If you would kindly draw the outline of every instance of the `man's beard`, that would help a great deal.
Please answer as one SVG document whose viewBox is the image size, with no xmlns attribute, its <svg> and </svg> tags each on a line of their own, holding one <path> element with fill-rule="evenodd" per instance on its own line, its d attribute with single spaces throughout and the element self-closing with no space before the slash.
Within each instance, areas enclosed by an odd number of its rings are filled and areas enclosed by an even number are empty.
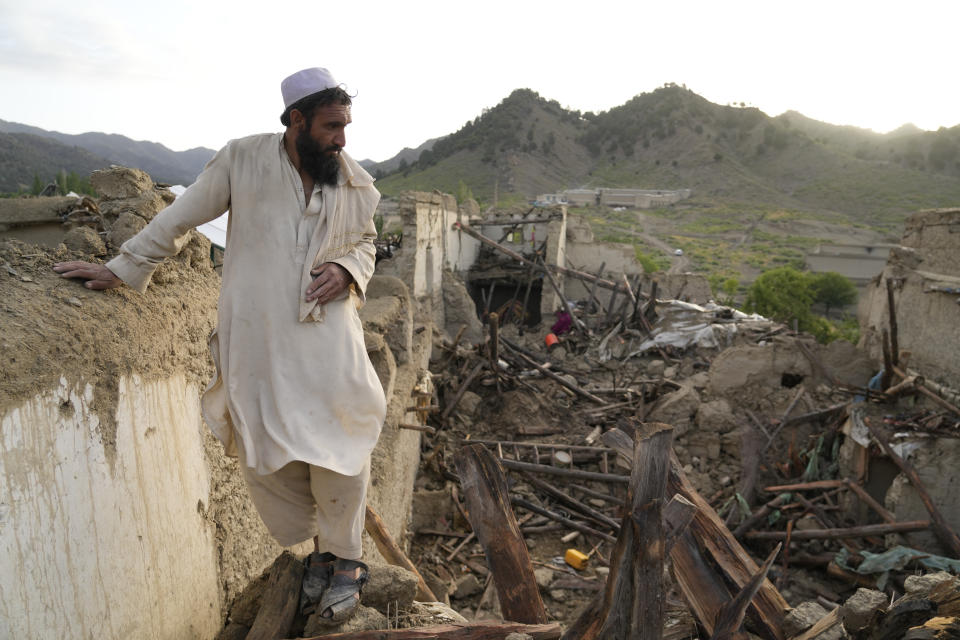
<svg viewBox="0 0 960 640">
<path fill-rule="evenodd" d="M 297 136 L 295 145 L 299 158 L 301 168 L 309 174 L 317 183 L 325 185 L 337 185 L 340 165 L 339 154 L 330 152 L 340 151 L 341 147 L 334 145 L 322 147 L 310 136 L 305 128 Z"/>
</svg>

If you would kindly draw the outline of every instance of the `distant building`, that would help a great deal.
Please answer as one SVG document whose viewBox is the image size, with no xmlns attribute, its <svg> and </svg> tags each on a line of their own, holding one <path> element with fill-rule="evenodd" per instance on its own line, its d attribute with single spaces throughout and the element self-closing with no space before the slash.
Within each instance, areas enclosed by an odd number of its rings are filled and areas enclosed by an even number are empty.
<svg viewBox="0 0 960 640">
<path fill-rule="evenodd" d="M 882 272 L 886 264 L 891 248 L 896 245 L 884 244 L 866 245 L 844 244 L 825 244 L 819 246 L 811 253 L 806 256 L 806 263 L 809 270 L 816 273 L 835 272 L 845 276 L 859 285 L 863 285 L 869 282 L 873 277 Z"/>
<path fill-rule="evenodd" d="M 654 190 L 615 188 L 600 188 L 596 189 L 571 189 L 551 194 L 542 194 L 537 196 L 537 204 L 550 204 L 561 203 L 576 207 L 600 205 L 615 207 L 624 207 L 646 209 L 669 205 L 689 197 L 692 193 L 692 189 L 670 190 Z"/>
</svg>

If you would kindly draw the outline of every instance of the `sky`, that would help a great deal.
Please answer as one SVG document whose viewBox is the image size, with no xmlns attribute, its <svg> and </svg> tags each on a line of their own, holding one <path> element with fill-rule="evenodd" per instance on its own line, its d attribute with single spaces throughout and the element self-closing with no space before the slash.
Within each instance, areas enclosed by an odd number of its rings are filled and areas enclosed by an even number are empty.
<svg viewBox="0 0 960 640">
<path fill-rule="evenodd" d="M 717 104 L 744 102 L 774 116 L 791 109 L 821 121 L 888 132 L 908 122 L 929 130 L 960 124 L 960 97 L 955 32 L 960 20 L 960 2 L 919 0 L 908 2 L 843 0 L 689 1 L 468 1 L 266 2 L 171 0 L 161 3 L 107 0 L 87 3 L 41 0 L 0 0 L 0 118 L 67 133 L 102 131 L 161 143 L 177 151 L 199 146 L 217 149 L 233 138 L 281 129 L 280 80 L 304 67 L 324 66 L 354 95 L 353 122 L 347 130 L 347 149 L 356 159 L 386 160 L 402 149 L 453 132 L 519 88 L 528 88 L 571 109 L 600 112 L 670 82 L 685 86 Z"/>
</svg>

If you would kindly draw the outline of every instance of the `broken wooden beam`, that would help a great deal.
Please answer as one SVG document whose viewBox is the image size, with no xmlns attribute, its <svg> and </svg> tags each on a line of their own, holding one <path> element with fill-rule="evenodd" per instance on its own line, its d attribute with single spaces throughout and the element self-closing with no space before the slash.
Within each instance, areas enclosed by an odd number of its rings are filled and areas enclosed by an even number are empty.
<svg viewBox="0 0 960 640">
<path fill-rule="evenodd" d="M 584 390 L 577 385 L 572 383 L 540 364 L 532 358 L 521 352 L 517 351 L 516 355 L 545 375 L 566 388 L 598 404 L 607 405 L 606 401 Z M 504 344 L 510 345 L 505 340 Z"/>
<path fill-rule="evenodd" d="M 776 548 L 771 552 L 764 563 L 757 572 L 732 601 L 722 607 L 718 614 L 714 632 L 710 640 L 729 640 L 735 638 L 747 638 L 740 631 L 747 608 L 756 594 L 766 577 L 777 555 L 782 547 L 779 543 Z"/>
<path fill-rule="evenodd" d="M 933 522 L 932 527 L 937 538 L 954 558 L 960 558 L 960 539 L 935 505 L 916 471 L 911 465 L 894 451 L 886 435 L 877 427 L 871 424 L 870 419 L 864 418 L 864 422 L 872 435 L 887 455 L 901 470 L 908 479 L 920 498 L 930 515 Z"/>
<path fill-rule="evenodd" d="M 465 624 L 454 624 L 396 629 L 359 631 L 324 635 L 298 640 L 501 640 L 511 633 L 525 634 L 536 640 L 557 640 L 561 634 L 561 623 L 531 624 L 521 624 L 509 622 L 473 622 Z"/>
<path fill-rule="evenodd" d="M 659 640 L 662 635 L 664 595 L 662 580 L 665 552 L 662 512 L 670 464 L 669 458 L 672 447 L 673 429 L 667 425 L 651 425 L 652 433 L 643 438 L 638 437 L 632 454 L 633 464 L 625 505 L 627 514 L 623 520 L 620 533 L 610 559 L 610 571 L 602 597 L 591 604 L 564 635 L 564 640 L 591 640 L 595 638 L 637 638 L 643 640 Z"/>
<path fill-rule="evenodd" d="M 471 371 L 458 389 L 450 403 L 446 407 L 442 415 L 442 421 L 446 423 L 467 390 L 474 380 L 480 373 L 482 369 L 487 365 L 482 359 Z"/>
<path fill-rule="evenodd" d="M 304 564 L 288 551 L 284 551 L 274 564 L 266 585 L 261 606 L 252 626 L 246 638 L 250 640 L 277 640 L 288 637 L 299 603 L 304 570 Z"/>
<path fill-rule="evenodd" d="M 523 264 L 532 265 L 541 272 L 551 271 L 563 275 L 572 277 L 589 282 L 596 282 L 598 286 L 614 291 L 625 292 L 620 284 L 587 273 L 553 264 L 538 264 L 518 253 L 493 241 L 470 227 L 459 222 L 454 224 L 454 229 L 459 229 L 483 243 Z"/>
<path fill-rule="evenodd" d="M 924 530 L 930 528 L 932 522 L 928 520 L 912 521 L 866 525 L 856 527 L 823 529 L 813 529 L 794 531 L 791 537 L 795 540 L 811 540 L 856 538 L 893 533 L 901 533 Z M 759 540 L 784 540 L 787 532 L 779 531 L 751 531 L 744 534 L 744 538 Z"/>
<path fill-rule="evenodd" d="M 560 523 L 565 527 L 586 534 L 595 536 L 610 542 L 615 542 L 616 538 L 609 534 L 602 532 L 583 524 L 572 520 L 562 515 L 539 506 L 519 497 L 511 497 L 511 504 L 522 508 Z"/>
<path fill-rule="evenodd" d="M 713 633 L 718 613 L 755 575 L 759 567 L 739 543 L 706 500 L 695 490 L 683 472 L 679 461 L 672 455 L 667 491 L 670 495 L 678 493 L 697 506 L 697 511 L 687 531 L 682 534 L 670 553 L 676 579 L 695 616 L 709 633 Z M 748 608 L 747 617 L 755 633 L 768 640 L 784 640 L 782 624 L 788 604 L 769 580 L 763 580 L 756 596 Z M 604 444 L 616 449 L 621 456 L 632 458 L 630 436 L 618 429 L 612 429 L 601 436 Z"/>
<path fill-rule="evenodd" d="M 482 445 L 470 445 L 460 449 L 454 457 L 465 500 L 468 519 L 483 548 L 496 588 L 504 618 L 511 621 L 535 624 L 546 622 L 546 613 L 533 572 L 533 566 L 510 504 L 510 499 L 503 471 L 493 454 Z"/>
<path fill-rule="evenodd" d="M 409 571 L 415 575 L 418 581 L 416 598 L 420 601 L 431 602 L 437 601 L 436 597 L 432 592 L 416 567 L 398 545 L 380 517 L 368 504 L 365 515 L 365 530 L 373 539 L 380 553 L 389 564 L 399 566 Z"/>
<path fill-rule="evenodd" d="M 508 469 L 561 476 L 580 479 L 611 483 L 619 483 L 626 484 L 630 482 L 628 476 L 607 473 L 584 471 L 539 464 L 522 462 L 503 458 L 501 457 L 500 462 L 502 466 Z"/>
<path fill-rule="evenodd" d="M 619 532 L 620 524 L 612 518 L 602 513 L 567 494 L 552 485 L 529 474 L 524 474 L 525 480 L 536 488 L 546 493 L 562 504 L 597 522 L 609 527 L 613 529 L 615 533 Z"/>
</svg>

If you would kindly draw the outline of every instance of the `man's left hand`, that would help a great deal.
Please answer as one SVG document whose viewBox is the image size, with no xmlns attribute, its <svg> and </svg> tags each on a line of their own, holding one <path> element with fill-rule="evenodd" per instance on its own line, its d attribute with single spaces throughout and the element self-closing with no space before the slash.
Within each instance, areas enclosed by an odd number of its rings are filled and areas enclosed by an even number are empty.
<svg viewBox="0 0 960 640">
<path fill-rule="evenodd" d="M 321 304 L 325 304 L 339 297 L 349 286 L 353 282 L 353 278 L 345 268 L 336 263 L 327 262 L 312 270 L 311 275 L 315 278 L 307 288 L 305 298 L 306 302 L 316 301 Z"/>
</svg>

